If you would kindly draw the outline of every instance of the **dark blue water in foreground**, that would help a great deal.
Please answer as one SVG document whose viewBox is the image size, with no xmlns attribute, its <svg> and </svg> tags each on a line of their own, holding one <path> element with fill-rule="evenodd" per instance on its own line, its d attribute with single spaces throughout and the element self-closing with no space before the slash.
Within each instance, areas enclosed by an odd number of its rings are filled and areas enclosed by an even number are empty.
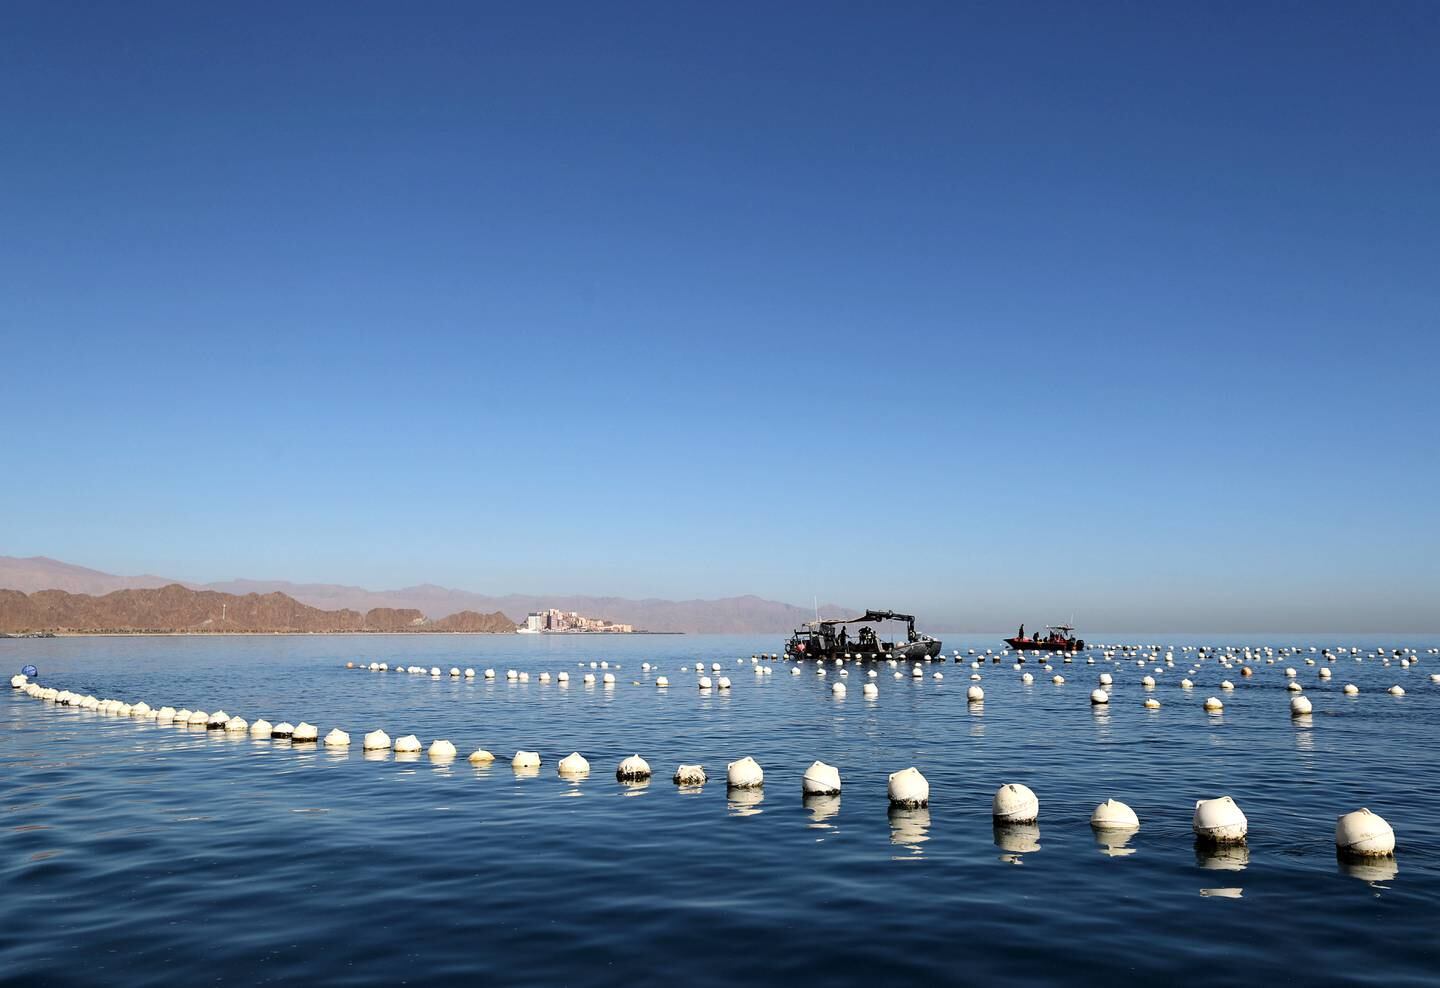
<svg viewBox="0 0 1440 988">
<path fill-rule="evenodd" d="M 1206 662 L 1188 694 L 1177 685 L 1193 661 L 1180 653 L 1154 693 L 1164 707 L 1146 712 L 1135 664 L 1119 666 L 1110 710 L 1094 712 L 1086 699 L 1102 667 L 1055 664 L 1069 682 L 1024 685 L 1009 664 L 983 668 L 984 707 L 965 702 L 971 670 L 946 663 L 917 682 L 881 671 L 878 702 L 860 698 L 863 673 L 851 673 L 843 702 L 814 671 L 755 676 L 748 656 L 780 640 L 703 637 L 363 636 L 0 640 L 5 677 L 34 661 L 43 684 L 109 697 L 349 730 L 349 753 L 232 737 L 61 707 L 0 692 L 0 978 L 10 983 L 426 983 L 478 978 L 505 984 L 745 983 L 1106 982 L 1128 977 L 1227 983 L 1334 981 L 1433 985 L 1440 974 L 1440 689 L 1432 639 L 1160 636 L 1142 642 L 1416 646 L 1424 661 L 1411 669 L 1341 658 L 1328 685 L 1301 658 L 1265 665 L 1249 681 Z M 1334 816 L 1364 805 L 1388 818 L 1400 839 L 1393 866 L 1364 874 L 1336 861 Z M 1250 817 L 1249 849 L 1216 857 L 1196 850 L 1189 825 L 1194 799 L 1231 793 Z M 455 742 L 459 761 L 366 759 L 360 737 L 374 728 Z M 996 833 L 990 818 L 991 795 L 1003 782 L 1026 782 L 1042 799 L 1038 833 Z M 1099 846 L 1086 821 L 1106 796 L 1131 803 L 1143 826 L 1124 849 Z M 497 683 L 344 670 L 345 660 L 497 667 Z M 890 812 L 885 775 L 914 764 L 931 780 L 929 811 Z M 799 794 L 802 771 L 816 757 L 840 766 L 844 795 L 806 805 Z M 749 753 L 766 769 L 764 795 L 728 797 L 724 763 Z M 734 688 L 701 696 L 681 662 L 720 661 Z M 1316 712 L 1304 726 L 1289 718 L 1283 666 L 1294 665 Z M 654 782 L 638 789 L 614 781 L 615 763 L 637 751 L 653 764 Z M 679 761 L 705 763 L 713 781 L 698 792 L 680 792 L 668 779 Z M 592 761 L 592 775 L 577 784 L 556 778 L 555 760 L 574 749 Z M 592 658 L 621 663 L 614 689 L 579 682 Z M 538 749 L 545 762 L 538 777 L 518 778 L 507 762 L 516 748 Z M 948 638 L 945 650 L 995 647 L 993 638 Z M 502 759 L 480 770 L 463 759 L 481 745 Z M 640 662 L 657 662 L 673 685 L 659 692 Z M 1226 699 L 1223 717 L 1205 715 L 1200 702 L 1211 693 Z M 569 686 L 536 682 L 539 670 L 570 672 Z M 505 667 L 530 670 L 530 683 L 505 683 Z"/>
</svg>

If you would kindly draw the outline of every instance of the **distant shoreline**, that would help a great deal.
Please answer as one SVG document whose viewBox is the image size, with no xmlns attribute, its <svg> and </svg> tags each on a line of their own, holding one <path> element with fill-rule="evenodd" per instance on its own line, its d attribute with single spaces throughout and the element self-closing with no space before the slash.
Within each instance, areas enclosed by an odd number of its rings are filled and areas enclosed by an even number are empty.
<svg viewBox="0 0 1440 988">
<path fill-rule="evenodd" d="M 0 640 L 19 640 L 34 641 L 65 638 L 108 637 L 292 637 L 361 636 L 382 636 L 413 637 L 442 636 L 539 637 L 510 632 L 458 631 L 441 630 L 429 631 L 387 631 L 358 629 L 313 632 L 301 631 L 163 631 L 157 630 L 135 631 L 54 631 L 43 633 L 0 633 Z M 546 632 L 542 634 L 597 638 L 640 636 L 684 636 L 686 632 L 650 631 L 630 632 Z"/>
</svg>

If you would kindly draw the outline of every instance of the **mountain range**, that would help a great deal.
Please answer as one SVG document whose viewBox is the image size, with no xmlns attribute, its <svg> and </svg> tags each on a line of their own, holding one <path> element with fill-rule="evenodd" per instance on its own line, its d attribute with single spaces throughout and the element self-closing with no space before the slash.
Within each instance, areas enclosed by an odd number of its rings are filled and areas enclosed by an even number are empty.
<svg viewBox="0 0 1440 988">
<path fill-rule="evenodd" d="M 812 610 L 751 595 L 705 600 L 635 599 L 568 594 L 562 595 L 516 594 L 493 596 L 428 584 L 393 590 L 376 591 L 350 585 L 240 579 L 202 584 L 152 575 L 120 576 L 44 557 L 0 557 L 0 588 L 31 594 L 49 589 L 100 597 L 121 590 L 146 590 L 178 585 L 185 588 L 239 596 L 279 594 L 309 607 L 330 612 L 351 612 L 357 620 L 378 609 L 414 612 L 424 621 L 450 620 L 468 612 L 486 619 L 499 611 L 516 623 L 528 612 L 552 607 L 653 631 L 700 633 L 763 634 L 787 632 L 813 617 Z M 821 608 L 825 614 L 848 613 L 850 609 L 828 604 Z M 333 619 L 349 628 L 350 617 Z"/>
</svg>

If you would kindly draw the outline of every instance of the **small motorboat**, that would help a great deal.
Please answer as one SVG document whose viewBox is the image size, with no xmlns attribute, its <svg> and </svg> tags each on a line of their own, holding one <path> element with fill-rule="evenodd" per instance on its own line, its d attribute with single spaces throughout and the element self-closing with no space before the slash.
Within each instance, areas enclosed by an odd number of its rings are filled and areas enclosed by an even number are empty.
<svg viewBox="0 0 1440 988">
<path fill-rule="evenodd" d="M 1066 625 L 1049 626 L 1045 633 L 1027 637 L 1022 624 L 1016 637 L 1004 639 L 1006 644 L 1016 651 L 1035 651 L 1076 652 L 1086 649 L 1085 641 L 1074 637 L 1074 627 Z"/>
</svg>

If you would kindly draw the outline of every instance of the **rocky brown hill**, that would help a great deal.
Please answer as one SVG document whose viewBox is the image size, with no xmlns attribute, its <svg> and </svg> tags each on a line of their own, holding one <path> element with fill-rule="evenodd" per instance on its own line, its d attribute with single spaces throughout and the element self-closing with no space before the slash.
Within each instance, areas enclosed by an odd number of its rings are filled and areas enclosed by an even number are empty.
<svg viewBox="0 0 1440 988">
<path fill-rule="evenodd" d="M 159 588 L 120 590 L 100 596 L 47 589 L 28 594 L 14 590 L 0 590 L 0 633 L 49 632 L 395 632 L 468 631 L 513 632 L 516 624 L 500 612 L 486 616 L 465 611 L 438 622 L 429 621 L 415 609 L 375 608 L 363 613 L 351 609 L 324 610 L 303 604 L 282 593 L 234 595 L 215 591 L 200 591 L 173 584 Z"/>
</svg>

